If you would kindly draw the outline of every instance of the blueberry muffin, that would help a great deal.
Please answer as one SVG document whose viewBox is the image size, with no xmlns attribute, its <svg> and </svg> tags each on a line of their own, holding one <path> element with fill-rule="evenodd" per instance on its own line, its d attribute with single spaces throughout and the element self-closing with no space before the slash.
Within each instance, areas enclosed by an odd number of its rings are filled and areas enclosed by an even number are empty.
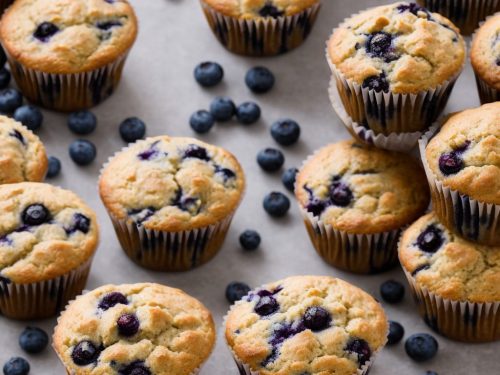
<svg viewBox="0 0 500 375">
<path fill-rule="evenodd" d="M 495 102 L 500 100 L 500 12 L 490 18 L 479 28 L 474 37 L 471 50 L 471 62 L 476 78 L 481 103 Z M 500 1 L 497 3 L 500 5 Z"/>
<path fill-rule="evenodd" d="M 71 111 L 95 106 L 113 93 L 118 84 L 126 57 L 136 38 L 137 32 L 137 20 L 133 9 L 126 0 L 18 0 L 3 15 L 0 27 L 0 38 L 7 54 L 12 73 L 21 91 L 29 100 L 48 108 L 64 111 Z"/>
<path fill-rule="evenodd" d="M 48 160 L 46 154 L 45 148 L 38 137 L 20 123 L 13 120 L 5 116 L 0 115 L 0 184 L 14 183 L 27 181 L 36 182 L 42 181 L 45 177 L 48 167 Z"/>
<path fill-rule="evenodd" d="M 419 219 L 404 232 L 399 249 L 399 258 L 410 283 L 420 310 L 427 324 L 440 333 L 451 338 L 463 341 L 475 342 L 500 340 L 500 313 L 497 308 L 500 301 L 500 247 L 491 247 L 469 242 L 448 229 L 442 224 L 433 212 Z"/>
<path fill-rule="evenodd" d="M 465 44 L 457 29 L 450 21 L 436 13 L 432 13 L 414 3 L 401 2 L 369 9 L 355 15 L 343 22 L 333 33 L 327 44 L 327 59 L 332 69 L 341 100 L 347 112 L 353 121 L 379 134 L 414 132 L 425 130 L 439 115 L 446 104 L 454 83 L 464 65 L 466 53 Z"/>
<path fill-rule="evenodd" d="M 91 261 L 98 244 L 98 224 L 94 213 L 75 193 L 46 184 L 30 182 L 0 185 L 0 313 L 8 317 L 18 319 L 33 319 L 54 316 L 71 299 L 80 294 L 85 285 L 90 268 Z"/>
<path fill-rule="evenodd" d="M 201 4 L 209 25 L 217 38 L 229 51 L 240 54 L 252 56 L 269 56 L 281 54 L 298 47 L 309 35 L 314 24 L 320 8 L 320 0 L 201 0 Z"/>
<path fill-rule="evenodd" d="M 500 11 L 500 2 L 497 0 L 416 0 L 419 4 L 450 19 L 460 30 L 463 35 L 470 35 L 477 27 L 480 22 L 484 20 L 487 16 Z"/>
<path fill-rule="evenodd" d="M 323 259 L 334 266 L 353 272 L 370 273 L 382 271 L 395 264 L 397 260 L 397 242 L 401 228 L 409 224 L 424 213 L 429 203 L 429 192 L 424 173 L 418 162 L 408 155 L 378 149 L 350 140 L 328 145 L 318 151 L 306 161 L 296 178 L 295 194 L 304 217 L 306 226 L 314 246 Z"/>
<path fill-rule="evenodd" d="M 441 221 L 451 229 L 470 240 L 490 245 L 500 246 L 500 129 L 499 125 L 500 113 L 500 102 L 483 105 L 478 108 L 466 110 L 454 115 L 447 120 L 437 134 L 426 144 L 426 139 L 422 147 L 422 153 L 427 170 L 427 175 L 430 182 L 434 210 Z"/>
<path fill-rule="evenodd" d="M 380 351 L 386 343 L 388 327 L 386 316 L 380 305 L 369 295 L 356 287 L 338 279 L 324 276 L 296 276 L 268 284 L 251 292 L 244 298 L 233 306 L 226 318 L 225 329 L 225 337 L 238 365 L 241 375 L 303 375 L 337 374 L 342 375 L 367 374 L 376 353 Z"/>
<path fill-rule="evenodd" d="M 92 291 L 71 302 L 59 319 L 53 337 L 53 347 L 69 374 L 144 375 L 194 375 L 211 353 L 215 342 L 215 328 L 210 312 L 199 301 L 179 290 L 158 284 L 145 283 L 124 285 L 106 285 Z"/>
<path fill-rule="evenodd" d="M 157 270 L 172 271 L 187 270 L 207 262 L 217 253 L 223 242 L 233 215 L 242 197 L 245 185 L 245 178 L 240 165 L 234 156 L 224 149 L 189 138 L 174 138 L 166 136 L 159 136 L 137 142 L 114 156 L 104 168 L 100 177 L 99 188 L 101 198 L 113 222 L 123 249 L 132 260 L 145 267 Z"/>
</svg>

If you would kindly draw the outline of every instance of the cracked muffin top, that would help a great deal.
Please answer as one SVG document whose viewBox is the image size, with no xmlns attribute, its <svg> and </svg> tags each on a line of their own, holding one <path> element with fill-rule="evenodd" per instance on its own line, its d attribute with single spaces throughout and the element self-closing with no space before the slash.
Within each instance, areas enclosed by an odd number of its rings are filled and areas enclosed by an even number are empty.
<svg viewBox="0 0 500 375">
<path fill-rule="evenodd" d="M 225 337 L 236 357 L 260 375 L 320 375 L 324 374 L 353 375 L 378 351 L 385 345 L 387 339 L 388 323 L 382 307 L 367 293 L 341 280 L 324 276 L 296 276 L 268 284 L 251 292 L 244 298 L 233 306 L 226 318 Z"/>
<path fill-rule="evenodd" d="M 452 78 L 461 71 L 465 58 L 465 43 L 458 30 L 449 20 L 436 13 L 432 13 L 414 3 L 399 2 L 394 4 L 373 8 L 355 15 L 342 23 L 334 32 L 327 44 L 327 55 L 331 62 L 347 79 L 378 92 L 415 93 L 433 88 Z"/>
<path fill-rule="evenodd" d="M 48 168 L 48 162 L 45 149 L 39 138 L 24 126 L 20 123 L 13 120 L 5 116 L 0 115 L 0 184 L 14 183 L 26 181 L 39 182 L 43 180 Z"/>
<path fill-rule="evenodd" d="M 227 16 L 246 19 L 263 18 L 269 18 L 267 17 L 277 18 L 283 16 L 291 16 L 297 14 L 318 3 L 321 0 L 202 0 L 202 1 L 221 13 Z"/>
<path fill-rule="evenodd" d="M 479 29 L 475 34 L 471 49 L 471 62 L 475 71 L 481 78 L 483 80 L 496 89 L 500 91 L 500 13 L 497 14 L 489 18 Z"/>
<path fill-rule="evenodd" d="M 133 9 L 126 0 L 17 0 L 3 15 L 0 26 L 0 37 L 4 48 L 13 58 L 29 68 L 50 73 L 69 74 L 93 70 L 109 64 L 128 51 L 136 39 L 137 31 L 137 20 Z"/>
<path fill-rule="evenodd" d="M 54 347 L 69 373 L 74 374 L 111 375 L 115 374 L 168 375 L 191 375 L 209 356 L 215 344 L 215 329 L 211 314 L 199 301 L 179 290 L 156 284 L 145 283 L 124 285 L 106 285 L 92 291 L 71 302 L 59 319 L 53 337 Z"/>
<path fill-rule="evenodd" d="M 99 187 L 101 198 L 112 217 L 141 225 L 148 229 L 171 231 L 183 231 L 214 224 L 232 214 L 241 200 L 245 184 L 245 178 L 240 165 L 234 156 L 224 149 L 190 138 L 176 138 L 165 136 L 160 136 L 146 139 L 131 145 L 111 158 L 103 170 L 100 178 Z"/>
<path fill-rule="evenodd" d="M 351 140 L 347 140 L 324 147 L 310 157 L 297 175 L 295 193 L 301 207 L 318 220 L 336 229 L 355 234 L 369 234 L 395 230 L 413 221 L 426 211 L 430 199 L 430 195 L 425 174 L 418 161 L 408 155 L 379 149 Z"/>
<path fill-rule="evenodd" d="M 48 184 L 28 182 L 0 186 L 0 278 L 22 284 L 44 281 L 63 275 L 77 268 L 91 258 L 96 249 L 98 241 L 98 226 L 95 214 L 80 198 L 73 193 Z"/>
<path fill-rule="evenodd" d="M 425 150 L 426 160 L 434 176 L 446 186 L 479 201 L 495 204 L 500 204 L 500 102 L 495 102 L 476 108 L 463 111 L 453 115 L 447 120 L 440 130 L 430 141 Z"/>
<path fill-rule="evenodd" d="M 419 219 L 405 231 L 400 242 L 399 251 L 399 257 L 402 265 L 407 272 L 411 274 L 417 284 L 438 295 L 445 298 L 458 301 L 480 302 L 496 302 L 500 300 L 500 247 L 489 247 L 466 241 L 448 229 L 440 223 L 434 213 L 430 213 Z"/>
</svg>

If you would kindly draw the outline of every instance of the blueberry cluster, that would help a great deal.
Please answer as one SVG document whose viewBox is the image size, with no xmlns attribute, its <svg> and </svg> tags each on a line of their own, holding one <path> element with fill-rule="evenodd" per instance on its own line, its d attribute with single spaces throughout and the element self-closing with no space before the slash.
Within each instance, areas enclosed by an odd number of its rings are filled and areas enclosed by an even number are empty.
<svg viewBox="0 0 500 375">
<path fill-rule="evenodd" d="M 348 184 L 343 181 L 341 176 L 335 175 L 337 176 L 333 176 L 332 181 L 329 187 L 329 196 L 325 199 L 321 199 L 315 196 L 314 191 L 310 187 L 306 185 L 302 188 L 309 194 L 309 201 L 306 206 L 306 210 L 315 216 L 320 216 L 328 206 L 332 206 L 345 207 L 349 206 L 354 198 L 353 192 L 352 191 Z"/>
</svg>

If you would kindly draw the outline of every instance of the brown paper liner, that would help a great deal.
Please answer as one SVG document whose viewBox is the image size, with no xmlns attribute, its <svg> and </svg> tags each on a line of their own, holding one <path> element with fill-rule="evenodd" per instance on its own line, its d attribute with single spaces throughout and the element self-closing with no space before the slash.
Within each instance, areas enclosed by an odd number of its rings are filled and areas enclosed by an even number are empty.
<svg viewBox="0 0 500 375">
<path fill-rule="evenodd" d="M 500 11 L 500 0 L 417 0 L 418 3 L 433 12 L 439 13 L 452 21 L 460 30 L 463 35 L 468 35 L 472 34 L 480 22 L 493 13 Z"/>
<path fill-rule="evenodd" d="M 21 92 L 29 101 L 37 104 L 45 108 L 66 112 L 74 111 L 91 108 L 100 103 L 112 95 L 119 83 L 128 52 L 118 58 L 113 62 L 103 67 L 91 71 L 73 74 L 55 74 L 47 73 L 28 68 L 10 56 L 6 50 L 8 60 L 12 74 Z"/>
<path fill-rule="evenodd" d="M 252 56 L 272 56 L 285 53 L 301 45 L 310 33 L 314 24 L 321 6 L 320 3 L 316 4 L 300 13 L 292 16 L 283 16 L 276 18 L 271 17 L 254 19 L 242 19 L 226 16 L 208 5 L 205 1 L 201 0 L 202 8 L 211 29 L 221 44 L 231 52 L 243 55 Z"/>
<path fill-rule="evenodd" d="M 0 280 L 0 310 L 1 314 L 9 318 L 21 320 L 41 319 L 56 316 L 67 303 L 82 292 L 86 284 L 92 261 L 92 257 L 82 265 L 66 274 L 50 280 L 35 283 L 25 284 L 18 284 L 4 279 Z"/>
</svg>

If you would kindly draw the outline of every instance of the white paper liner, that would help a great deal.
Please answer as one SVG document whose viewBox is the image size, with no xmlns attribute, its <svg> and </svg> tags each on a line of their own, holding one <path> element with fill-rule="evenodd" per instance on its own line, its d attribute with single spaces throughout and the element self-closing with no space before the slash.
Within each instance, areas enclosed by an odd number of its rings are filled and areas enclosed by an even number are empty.
<svg viewBox="0 0 500 375">
<path fill-rule="evenodd" d="M 500 245 L 500 205 L 481 202 L 448 187 L 443 184 L 432 171 L 427 160 L 425 150 L 432 137 L 439 131 L 442 120 L 438 124 L 422 136 L 419 142 L 419 148 L 425 172 L 430 186 L 432 199 L 433 208 L 439 218 L 447 227 L 456 232 L 468 240 L 491 246 L 496 246 Z"/>
<path fill-rule="evenodd" d="M 271 17 L 252 19 L 243 19 L 227 16 L 219 12 L 206 3 L 204 0 L 200 0 L 203 11 L 211 28 L 215 35 L 222 45 L 232 52 L 244 55 L 253 56 L 271 56 L 285 53 L 299 46 L 309 35 L 321 6 L 320 2 L 306 9 L 302 12 L 292 16 L 283 16 L 275 18 Z"/>
</svg>

